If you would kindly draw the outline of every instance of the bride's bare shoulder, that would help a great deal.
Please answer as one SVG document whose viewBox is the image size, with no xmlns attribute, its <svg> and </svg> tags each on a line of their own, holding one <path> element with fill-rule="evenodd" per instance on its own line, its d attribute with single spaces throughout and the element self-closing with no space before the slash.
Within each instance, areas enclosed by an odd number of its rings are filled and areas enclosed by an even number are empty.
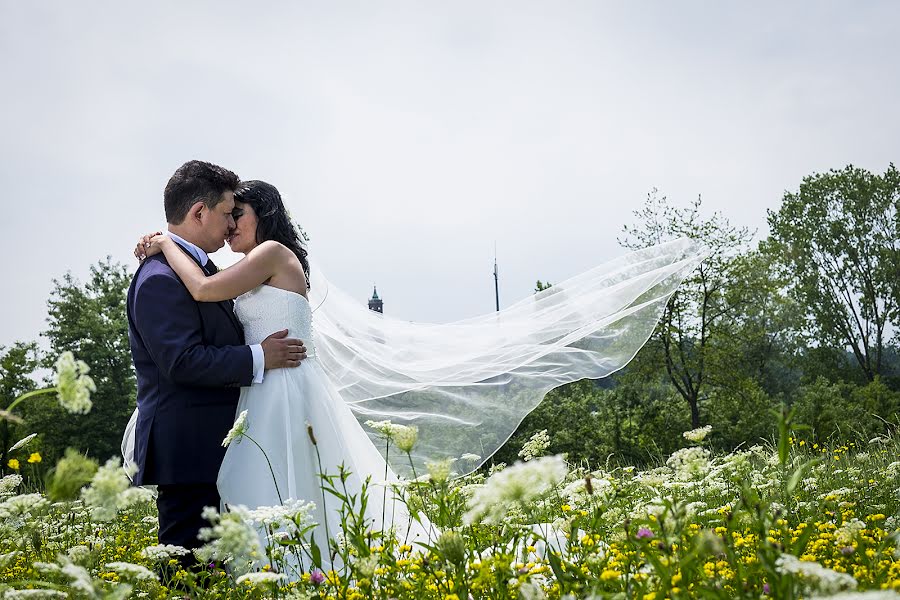
<svg viewBox="0 0 900 600">
<path fill-rule="evenodd" d="M 275 269 L 270 284 L 290 290 L 305 296 L 308 286 L 304 270 L 297 255 L 288 247 L 274 240 L 267 240 L 258 245 L 248 254 L 248 258 L 253 257 L 265 262 Z"/>
<path fill-rule="evenodd" d="M 296 258 L 293 252 L 286 246 L 274 240 L 268 240 L 261 243 L 251 250 L 248 256 L 264 258 L 271 260 L 284 261 L 289 261 Z"/>
</svg>

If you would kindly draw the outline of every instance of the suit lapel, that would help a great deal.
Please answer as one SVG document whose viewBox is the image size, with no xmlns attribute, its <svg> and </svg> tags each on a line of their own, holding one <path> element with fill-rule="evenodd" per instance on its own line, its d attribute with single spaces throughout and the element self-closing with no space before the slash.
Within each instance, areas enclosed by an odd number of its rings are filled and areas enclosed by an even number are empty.
<svg viewBox="0 0 900 600">
<path fill-rule="evenodd" d="M 233 300 L 224 300 L 216 303 L 226 314 L 232 324 L 239 333 L 243 341 L 244 333 L 242 326 L 234 313 L 234 304 Z M 205 268 L 197 259 L 194 255 L 187 251 L 180 243 L 176 245 L 199 266 L 206 276 L 210 276 L 218 272 L 218 269 L 211 259 L 206 262 L 209 268 Z"/>
</svg>

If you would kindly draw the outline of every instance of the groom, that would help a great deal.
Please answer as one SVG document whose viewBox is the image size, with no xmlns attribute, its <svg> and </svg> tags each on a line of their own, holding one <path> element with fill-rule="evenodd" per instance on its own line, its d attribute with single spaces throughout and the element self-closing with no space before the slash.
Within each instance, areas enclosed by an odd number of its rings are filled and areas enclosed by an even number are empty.
<svg viewBox="0 0 900 600">
<path fill-rule="evenodd" d="M 160 253 L 145 260 L 135 272 L 127 297 L 130 345 L 137 376 L 138 421 L 136 425 L 134 457 L 138 470 L 134 477 L 135 485 L 158 485 L 159 543 L 194 548 L 200 545 L 197 535 L 200 528 L 208 525 L 200 515 L 205 506 L 219 508 L 220 500 L 216 485 L 217 474 L 225 453 L 221 443 L 234 422 L 240 387 L 261 382 L 267 369 L 295 366 L 306 356 L 302 341 L 287 338 L 287 330 L 275 333 L 258 345 L 245 345 L 242 327 L 233 312 L 233 302 L 197 303 Z M 233 229 L 234 192 L 240 182 L 234 172 L 206 162 L 191 161 L 181 166 L 169 180 L 163 196 L 169 235 L 211 276 L 218 270 L 207 255 L 223 247 L 225 238 Z M 194 561 L 189 555 L 182 563 L 189 567 Z"/>
</svg>

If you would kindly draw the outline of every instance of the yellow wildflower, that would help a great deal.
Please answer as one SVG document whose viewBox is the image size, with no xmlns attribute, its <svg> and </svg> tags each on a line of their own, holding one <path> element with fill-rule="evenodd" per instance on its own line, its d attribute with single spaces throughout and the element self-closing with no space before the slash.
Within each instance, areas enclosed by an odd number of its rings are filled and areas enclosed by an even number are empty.
<svg viewBox="0 0 900 600">
<path fill-rule="evenodd" d="M 18 460 L 16 459 L 10 459 L 8 462 L 8 467 L 13 470 L 19 470 L 20 468 L 20 464 Z"/>
</svg>

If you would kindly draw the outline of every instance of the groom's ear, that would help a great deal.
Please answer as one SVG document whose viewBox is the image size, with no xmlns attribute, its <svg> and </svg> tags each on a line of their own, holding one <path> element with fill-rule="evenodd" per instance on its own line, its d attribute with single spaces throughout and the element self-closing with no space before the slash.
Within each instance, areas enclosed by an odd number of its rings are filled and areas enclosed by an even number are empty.
<svg viewBox="0 0 900 600">
<path fill-rule="evenodd" d="M 189 210 L 187 215 L 187 219 L 192 221 L 198 224 L 202 224 L 202 212 L 208 209 L 203 201 L 198 201 L 191 206 Z"/>
</svg>

